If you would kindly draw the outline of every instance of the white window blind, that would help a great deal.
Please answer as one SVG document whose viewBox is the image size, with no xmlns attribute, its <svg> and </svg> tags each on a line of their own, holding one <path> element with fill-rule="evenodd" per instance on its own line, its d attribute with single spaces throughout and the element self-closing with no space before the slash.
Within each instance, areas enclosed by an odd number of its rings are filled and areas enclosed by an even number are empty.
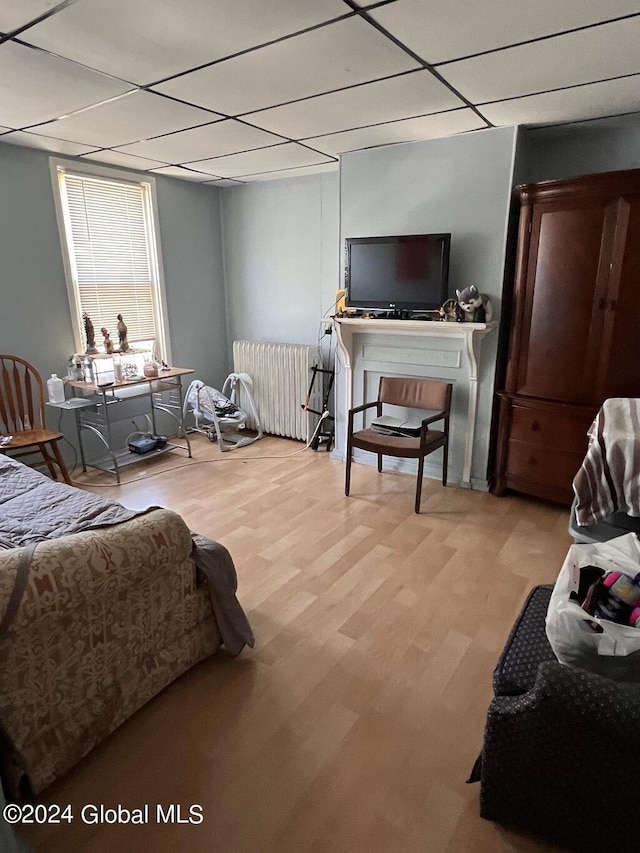
<svg viewBox="0 0 640 853">
<path fill-rule="evenodd" d="M 92 320 L 98 346 L 101 342 L 100 329 L 106 327 L 117 346 L 117 315 L 121 313 L 128 329 L 129 345 L 143 344 L 153 347 L 158 339 L 157 282 L 155 248 L 150 210 L 149 188 L 146 184 L 107 179 L 60 170 L 58 174 L 64 217 L 69 262 L 76 298 L 77 321 L 86 312 Z"/>
</svg>

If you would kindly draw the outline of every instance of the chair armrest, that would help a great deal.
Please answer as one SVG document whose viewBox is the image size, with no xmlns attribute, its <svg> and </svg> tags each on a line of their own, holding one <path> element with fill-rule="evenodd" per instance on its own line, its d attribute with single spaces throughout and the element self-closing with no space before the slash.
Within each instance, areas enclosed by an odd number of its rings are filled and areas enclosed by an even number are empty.
<svg viewBox="0 0 640 853">
<path fill-rule="evenodd" d="M 375 402 L 366 403 L 349 410 L 348 417 L 348 434 L 350 435 L 353 431 L 354 416 L 357 414 L 369 409 L 376 407 L 377 409 L 377 415 L 380 416 L 382 412 L 382 404 L 378 401 L 373 401 Z"/>
<path fill-rule="evenodd" d="M 353 415 L 373 407 L 378 406 L 381 412 L 381 404 L 376 401 L 367 403 L 354 407 L 349 410 L 349 415 Z"/>
<path fill-rule="evenodd" d="M 423 428 L 434 422 L 436 422 L 442 419 L 446 419 L 449 417 L 449 413 L 445 410 L 441 410 L 432 412 L 426 417 L 422 419 L 422 426 Z"/>
</svg>

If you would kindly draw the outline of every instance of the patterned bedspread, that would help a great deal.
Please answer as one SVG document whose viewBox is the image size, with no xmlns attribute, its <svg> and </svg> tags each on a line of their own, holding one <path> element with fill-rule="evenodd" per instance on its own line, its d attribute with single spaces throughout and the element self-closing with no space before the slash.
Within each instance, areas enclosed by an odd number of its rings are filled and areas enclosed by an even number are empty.
<svg viewBox="0 0 640 853">
<path fill-rule="evenodd" d="M 0 453 L 0 673 L 0 776 L 6 796 L 18 800 L 39 791 L 61 776 L 122 723 L 181 674 L 219 649 L 221 641 L 232 655 L 255 642 L 247 618 L 236 596 L 237 574 L 230 553 L 220 544 L 192 533 L 178 513 L 160 508 L 134 512 L 112 501 L 54 481 Z"/>
<path fill-rule="evenodd" d="M 52 480 L 20 462 L 0 453 L 0 548 L 19 547 L 58 538 L 70 534 L 106 527 L 132 519 L 158 508 L 154 507 L 143 510 L 130 510 L 116 502 Z M 218 543 L 200 535 L 192 534 L 194 562 L 196 566 L 205 576 L 209 586 L 214 612 L 225 647 L 233 655 L 237 655 L 246 644 L 253 648 L 254 637 L 245 614 L 236 597 L 237 579 L 235 567 L 228 550 Z"/>
</svg>

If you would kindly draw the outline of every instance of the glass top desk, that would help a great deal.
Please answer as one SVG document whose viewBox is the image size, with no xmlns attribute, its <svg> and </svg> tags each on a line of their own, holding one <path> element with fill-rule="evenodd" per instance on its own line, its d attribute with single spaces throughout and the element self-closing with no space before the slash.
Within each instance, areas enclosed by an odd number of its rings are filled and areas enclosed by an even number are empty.
<svg viewBox="0 0 640 853">
<path fill-rule="evenodd" d="M 184 424 L 182 377 L 195 373 L 193 369 L 173 367 L 159 370 L 157 377 L 143 377 L 104 384 L 68 379 L 65 384 L 74 396 L 59 404 L 51 404 L 58 408 L 74 411 L 83 472 L 87 471 L 87 465 L 114 474 L 119 485 L 121 469 L 128 465 L 144 461 L 175 449 L 185 450 L 191 459 L 192 455 L 189 439 Z M 144 453 L 134 453 L 128 447 L 116 448 L 114 441 L 114 424 L 129 416 L 122 412 L 124 402 L 138 398 L 146 399 L 148 403 L 144 414 L 150 426 L 149 433 L 157 436 L 156 417 L 157 412 L 165 412 L 176 425 L 176 433 L 160 446 Z M 106 453 L 88 462 L 83 437 L 84 432 L 90 432 L 98 438 Z"/>
</svg>

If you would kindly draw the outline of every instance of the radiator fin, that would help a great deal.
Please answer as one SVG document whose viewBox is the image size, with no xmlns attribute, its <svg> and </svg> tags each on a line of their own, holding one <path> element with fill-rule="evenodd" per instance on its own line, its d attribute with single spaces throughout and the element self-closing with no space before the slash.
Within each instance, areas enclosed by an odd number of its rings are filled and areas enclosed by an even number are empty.
<svg viewBox="0 0 640 853">
<path fill-rule="evenodd" d="M 233 341 L 233 355 L 234 373 L 248 373 L 253 381 L 253 396 L 265 433 L 307 441 L 317 422 L 317 417 L 304 411 L 301 406 L 305 401 L 312 375 L 311 370 L 312 366 L 319 363 L 317 346 L 293 344 L 246 341 Z M 321 410 L 322 390 L 319 375 L 313 390 L 313 398 L 308 402 L 311 409 Z M 256 428 L 249 420 L 247 426 Z M 244 406 L 241 395 L 239 405 Z"/>
</svg>

